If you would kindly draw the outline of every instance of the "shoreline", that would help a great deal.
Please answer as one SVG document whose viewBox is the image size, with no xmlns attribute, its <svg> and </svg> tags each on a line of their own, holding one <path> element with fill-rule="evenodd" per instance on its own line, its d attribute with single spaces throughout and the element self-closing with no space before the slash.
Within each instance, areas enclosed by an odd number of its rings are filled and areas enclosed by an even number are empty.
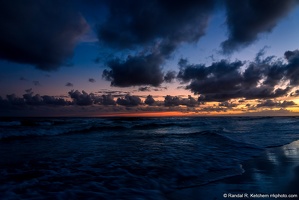
<svg viewBox="0 0 299 200">
<path fill-rule="evenodd" d="M 266 148 L 260 155 L 242 163 L 242 167 L 245 171 L 243 174 L 225 178 L 208 184 L 190 188 L 186 188 L 177 190 L 172 193 L 167 195 L 167 199 L 176 200 L 182 199 L 187 200 L 192 200 L 199 199 L 204 200 L 215 199 L 237 199 L 248 198 L 243 195 L 247 194 L 249 199 L 252 198 L 275 199 L 299 199 L 298 184 L 299 186 L 299 140 L 297 140 L 285 145 L 277 147 Z M 277 194 L 294 195 L 289 197 L 283 196 L 274 196 L 271 194 Z"/>
</svg>

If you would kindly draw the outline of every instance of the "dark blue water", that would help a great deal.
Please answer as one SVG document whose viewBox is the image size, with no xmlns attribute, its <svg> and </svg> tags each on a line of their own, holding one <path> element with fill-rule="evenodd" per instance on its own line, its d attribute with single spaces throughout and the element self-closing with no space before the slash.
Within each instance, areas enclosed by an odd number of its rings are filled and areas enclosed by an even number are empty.
<svg viewBox="0 0 299 200">
<path fill-rule="evenodd" d="M 0 120 L 0 199 L 165 199 L 166 194 L 179 189 L 194 186 L 207 184 L 216 180 L 242 173 L 242 162 L 260 154 L 266 147 L 279 146 L 299 139 L 299 118 L 293 117 L 230 117 L 208 118 L 199 117 L 187 118 L 172 117 L 174 118 L 13 118 Z"/>
</svg>

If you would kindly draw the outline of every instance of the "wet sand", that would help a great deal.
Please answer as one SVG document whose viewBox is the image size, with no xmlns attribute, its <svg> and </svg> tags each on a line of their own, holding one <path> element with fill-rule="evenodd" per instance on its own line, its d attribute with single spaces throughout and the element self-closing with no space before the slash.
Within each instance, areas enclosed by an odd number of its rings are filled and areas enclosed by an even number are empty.
<svg viewBox="0 0 299 200">
<path fill-rule="evenodd" d="M 183 199 L 186 200 L 193 200 L 198 199 L 202 200 L 219 199 L 292 199 L 299 199 L 299 140 L 281 147 L 267 148 L 261 155 L 243 163 L 242 166 L 245 171 L 243 174 L 231 177 L 204 185 L 196 187 L 178 190 L 170 194 L 166 199 L 179 200 Z"/>
</svg>

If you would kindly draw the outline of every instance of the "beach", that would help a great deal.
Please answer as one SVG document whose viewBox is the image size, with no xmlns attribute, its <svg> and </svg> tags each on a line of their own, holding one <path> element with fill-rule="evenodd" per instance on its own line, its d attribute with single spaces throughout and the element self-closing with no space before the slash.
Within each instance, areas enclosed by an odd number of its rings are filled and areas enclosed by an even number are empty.
<svg viewBox="0 0 299 200">
<path fill-rule="evenodd" d="M 242 168 L 245 170 L 243 174 L 227 178 L 204 185 L 196 187 L 182 189 L 172 193 L 166 198 L 176 200 L 183 199 L 187 200 L 204 199 L 247 199 L 245 198 L 254 199 L 299 199 L 299 191 L 298 187 L 299 183 L 299 139 L 289 144 L 279 147 L 266 148 L 266 149 L 261 155 L 242 163 Z"/>
</svg>

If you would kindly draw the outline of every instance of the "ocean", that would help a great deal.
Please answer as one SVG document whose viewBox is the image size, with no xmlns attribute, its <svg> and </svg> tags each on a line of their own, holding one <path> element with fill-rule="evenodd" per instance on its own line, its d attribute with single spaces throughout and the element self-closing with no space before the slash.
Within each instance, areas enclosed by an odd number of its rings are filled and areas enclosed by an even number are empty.
<svg viewBox="0 0 299 200">
<path fill-rule="evenodd" d="M 243 173 L 242 163 L 247 160 L 259 155 L 267 148 L 283 145 L 299 139 L 299 117 L 171 117 L 149 118 L 123 118 L 0 118 L 0 199 L 151 199 L 155 200 L 167 199 L 168 194 L 181 189 L 209 184 L 211 182 Z"/>
</svg>

